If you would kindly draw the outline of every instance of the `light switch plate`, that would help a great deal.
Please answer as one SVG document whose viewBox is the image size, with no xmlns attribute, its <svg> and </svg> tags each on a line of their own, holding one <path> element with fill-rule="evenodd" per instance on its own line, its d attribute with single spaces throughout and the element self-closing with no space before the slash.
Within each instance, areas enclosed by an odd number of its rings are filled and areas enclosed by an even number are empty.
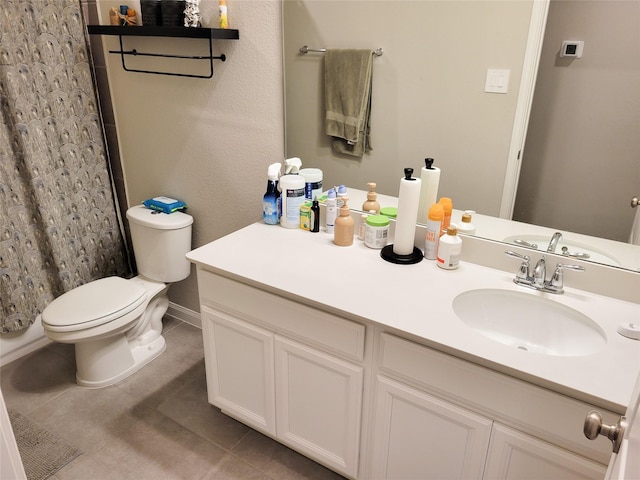
<svg viewBox="0 0 640 480">
<path fill-rule="evenodd" d="M 492 93 L 500 93 L 504 94 L 508 92 L 508 88 L 510 71 L 509 69 L 488 69 L 487 74 L 485 88 L 485 92 Z"/>
</svg>

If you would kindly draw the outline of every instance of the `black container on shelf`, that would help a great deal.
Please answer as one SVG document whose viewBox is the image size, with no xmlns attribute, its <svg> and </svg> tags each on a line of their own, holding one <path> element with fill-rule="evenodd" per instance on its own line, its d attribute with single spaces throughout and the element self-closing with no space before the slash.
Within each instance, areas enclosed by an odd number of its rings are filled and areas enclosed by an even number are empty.
<svg viewBox="0 0 640 480">
<path fill-rule="evenodd" d="M 140 4 L 142 20 L 142 24 L 145 26 L 162 26 L 161 0 L 141 0 Z"/>
<path fill-rule="evenodd" d="M 161 3 L 162 26 L 184 26 L 184 16 L 185 4 L 184 0 L 162 0 Z"/>
</svg>

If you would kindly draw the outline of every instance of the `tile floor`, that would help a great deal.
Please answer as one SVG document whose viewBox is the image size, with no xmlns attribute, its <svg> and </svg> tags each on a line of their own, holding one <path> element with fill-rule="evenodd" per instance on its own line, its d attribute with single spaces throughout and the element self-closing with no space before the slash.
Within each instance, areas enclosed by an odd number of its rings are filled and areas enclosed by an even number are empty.
<svg viewBox="0 0 640 480">
<path fill-rule="evenodd" d="M 115 385 L 96 390 L 79 387 L 75 383 L 74 349 L 72 345 L 51 344 L 0 369 L 0 383 L 7 407 L 19 412 L 81 450 L 81 455 L 50 478 L 59 480 L 146 479 L 160 480 L 181 479 L 197 480 L 218 479 L 259 479 L 263 480 L 338 479 L 342 477 L 223 414 L 207 402 L 202 337 L 199 328 L 170 319 L 164 325 L 167 348 L 163 354 L 132 376 Z"/>
</svg>

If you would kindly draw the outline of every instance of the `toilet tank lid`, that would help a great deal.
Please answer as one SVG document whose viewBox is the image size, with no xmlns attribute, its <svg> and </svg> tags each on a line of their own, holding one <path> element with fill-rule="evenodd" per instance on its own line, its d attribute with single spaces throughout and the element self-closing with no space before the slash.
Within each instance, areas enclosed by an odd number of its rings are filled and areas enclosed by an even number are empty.
<svg viewBox="0 0 640 480">
<path fill-rule="evenodd" d="M 128 209 L 126 214 L 128 219 L 132 222 L 148 227 L 157 229 L 168 230 L 178 229 L 187 227 L 193 223 L 193 217 L 183 212 L 175 212 L 168 214 L 155 210 L 149 209 L 142 205 L 137 205 Z"/>
<path fill-rule="evenodd" d="M 141 286 L 133 282 L 117 276 L 112 276 L 87 283 L 65 293 L 51 302 L 44 310 L 42 314 L 42 321 L 48 325 L 60 327 L 83 324 L 102 319 L 106 322 L 124 315 L 140 305 L 146 298 L 146 290 Z"/>
</svg>

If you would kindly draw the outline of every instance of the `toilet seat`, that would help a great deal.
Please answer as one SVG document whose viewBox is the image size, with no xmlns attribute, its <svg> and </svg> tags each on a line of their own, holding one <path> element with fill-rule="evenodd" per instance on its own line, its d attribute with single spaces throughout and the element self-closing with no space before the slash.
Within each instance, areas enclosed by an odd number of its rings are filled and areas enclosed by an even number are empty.
<svg viewBox="0 0 640 480">
<path fill-rule="evenodd" d="M 68 332 L 100 326 L 127 315 L 145 302 L 147 296 L 146 291 L 142 286 L 120 277 L 114 276 L 94 281 L 78 287 L 58 297 L 45 308 L 42 314 L 42 324 L 48 330 L 56 332 Z"/>
</svg>

